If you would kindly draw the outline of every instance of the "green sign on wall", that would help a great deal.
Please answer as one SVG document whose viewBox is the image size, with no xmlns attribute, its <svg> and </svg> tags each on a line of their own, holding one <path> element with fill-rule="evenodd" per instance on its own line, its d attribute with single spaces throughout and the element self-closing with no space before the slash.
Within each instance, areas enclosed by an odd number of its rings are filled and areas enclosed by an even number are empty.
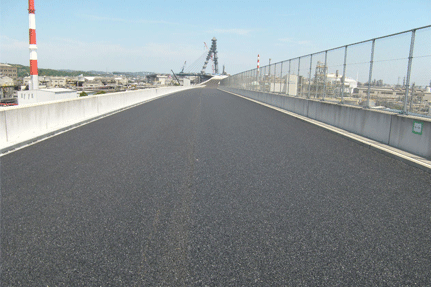
<svg viewBox="0 0 431 287">
<path fill-rule="evenodd" d="M 422 135 L 423 125 L 423 123 L 418 121 L 416 121 L 414 120 L 413 124 L 413 128 L 412 132 L 415 134 Z"/>
</svg>

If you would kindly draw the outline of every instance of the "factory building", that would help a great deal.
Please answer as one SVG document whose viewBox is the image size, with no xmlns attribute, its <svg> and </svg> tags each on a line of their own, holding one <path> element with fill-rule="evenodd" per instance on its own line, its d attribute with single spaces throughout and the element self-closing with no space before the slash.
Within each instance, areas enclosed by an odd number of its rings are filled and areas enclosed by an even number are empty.
<svg viewBox="0 0 431 287">
<path fill-rule="evenodd" d="M 11 98 L 13 97 L 14 89 L 14 81 L 11 77 L 3 76 L 0 75 L 0 100 L 2 99 Z"/>
<path fill-rule="evenodd" d="M 13 79 L 17 79 L 17 68 L 7 64 L 0 64 L 0 76 L 5 76 Z"/>
<path fill-rule="evenodd" d="M 340 75 L 337 73 L 329 73 L 328 75 L 327 73 L 326 79 L 327 83 L 334 86 L 341 85 L 342 79 L 342 75 Z M 345 92 L 352 92 L 353 89 L 357 88 L 358 85 L 356 80 L 353 79 L 345 76 L 344 81 Z"/>
<path fill-rule="evenodd" d="M 31 90 L 19 91 L 17 94 L 17 102 L 19 106 L 35 104 L 46 102 L 63 100 L 77 98 L 79 95 L 77 91 L 61 88 L 55 88 L 51 89 L 45 89 Z"/>
</svg>

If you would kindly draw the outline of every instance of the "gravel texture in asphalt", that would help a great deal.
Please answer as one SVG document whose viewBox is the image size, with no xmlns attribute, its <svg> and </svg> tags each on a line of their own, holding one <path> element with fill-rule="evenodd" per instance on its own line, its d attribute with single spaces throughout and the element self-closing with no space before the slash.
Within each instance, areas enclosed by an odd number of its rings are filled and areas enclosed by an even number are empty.
<svg viewBox="0 0 431 287">
<path fill-rule="evenodd" d="M 1 157 L 1 286 L 431 286 L 431 178 L 430 174 L 380 154 L 318 127 L 257 104 L 214 89 L 202 88 L 177 93 L 102 119 Z"/>
</svg>

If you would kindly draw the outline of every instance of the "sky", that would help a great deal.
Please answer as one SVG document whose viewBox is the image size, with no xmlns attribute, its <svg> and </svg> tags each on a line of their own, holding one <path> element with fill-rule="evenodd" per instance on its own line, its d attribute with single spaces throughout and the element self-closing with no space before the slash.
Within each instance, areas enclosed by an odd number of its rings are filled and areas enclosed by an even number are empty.
<svg viewBox="0 0 431 287">
<path fill-rule="evenodd" d="M 412 0 L 312 1 L 237 1 L 233 0 L 197 1 L 148 1 L 126 0 L 119 1 L 107 0 L 35 0 L 38 55 L 38 68 L 132 72 L 145 71 L 167 73 L 180 71 L 185 61 L 189 66 L 205 53 L 204 41 L 210 46 L 212 37 L 216 37 L 220 72 L 224 64 L 228 73 L 233 74 L 256 67 L 257 55 L 260 54 L 261 67 L 268 64 L 270 58 L 272 63 L 332 48 L 424 26 L 431 24 L 431 0 Z M 0 62 L 16 64 L 29 65 L 28 36 L 28 0 L 0 0 Z"/>
</svg>

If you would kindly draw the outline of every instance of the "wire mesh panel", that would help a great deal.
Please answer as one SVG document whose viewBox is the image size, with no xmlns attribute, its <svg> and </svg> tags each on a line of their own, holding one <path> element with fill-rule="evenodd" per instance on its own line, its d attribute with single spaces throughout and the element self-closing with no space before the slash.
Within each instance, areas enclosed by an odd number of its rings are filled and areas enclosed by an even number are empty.
<svg viewBox="0 0 431 287">
<path fill-rule="evenodd" d="M 301 57 L 299 60 L 299 64 L 298 75 L 299 73 L 298 80 L 298 96 L 301 97 L 306 97 L 308 96 L 309 88 L 310 65 L 311 56 L 309 55 L 307 56 Z"/>
<path fill-rule="evenodd" d="M 274 73 L 271 86 L 271 92 L 276 93 L 280 93 L 281 91 L 281 79 L 282 67 L 282 63 L 280 62 L 276 63 L 274 63 Z"/>
<path fill-rule="evenodd" d="M 313 54 L 312 57 L 312 68 L 311 77 L 312 75 L 311 81 L 310 98 L 323 98 L 325 86 L 326 73 L 325 58 L 325 52 L 320 52 L 322 53 Z"/>
<path fill-rule="evenodd" d="M 247 76 L 248 90 L 253 90 L 253 83 L 254 79 L 252 73 L 252 71 L 251 70 L 247 72 Z"/>
<path fill-rule="evenodd" d="M 346 62 L 346 75 L 344 79 L 344 88 L 345 92 L 344 103 L 346 104 L 366 106 L 367 102 L 368 85 L 365 85 L 369 79 L 372 45 L 372 41 L 366 42 L 354 45 L 348 47 Z"/>
<path fill-rule="evenodd" d="M 362 106 L 366 108 L 380 109 L 396 112 L 431 117 L 431 45 L 431 26 L 427 26 L 408 31 L 373 39 L 350 45 L 288 60 L 263 67 L 258 72 L 256 69 L 233 76 L 228 80 L 222 82 L 223 85 L 265 92 L 280 93 L 287 95 L 308 98 L 319 98 L 333 102 Z"/>
<path fill-rule="evenodd" d="M 262 92 L 269 92 L 269 84 L 268 80 L 269 66 L 265 66 L 261 68 L 260 78 L 259 85 L 259 90 Z"/>
<path fill-rule="evenodd" d="M 299 62 L 300 62 L 299 58 L 297 58 L 289 61 L 289 65 L 287 83 L 287 94 L 290 96 L 297 96 L 299 95 L 298 90 L 299 92 L 299 72 L 298 74 L 299 66 Z"/>
<path fill-rule="evenodd" d="M 244 89 L 248 90 L 248 71 L 246 71 L 245 73 L 244 71 L 243 79 L 243 83 Z"/>
<path fill-rule="evenodd" d="M 275 69 L 275 64 L 271 64 L 270 66 L 269 64 L 269 72 L 266 79 L 269 90 L 269 92 L 274 92 L 274 87 Z"/>
<path fill-rule="evenodd" d="M 244 74 L 246 73 L 242 73 L 238 75 L 237 86 L 238 89 L 245 89 L 245 85 L 243 85 L 244 80 L 243 82 Z"/>
<path fill-rule="evenodd" d="M 280 73 L 280 93 L 285 95 L 286 93 L 287 95 L 288 76 L 289 74 L 289 64 L 290 60 L 281 62 Z"/>
<path fill-rule="evenodd" d="M 242 72 L 241 79 L 241 89 L 246 89 L 246 72 L 244 72 L 243 74 Z"/>
<path fill-rule="evenodd" d="M 237 87 L 238 89 L 242 89 L 245 88 L 244 84 L 243 84 L 244 82 L 243 77 L 244 79 L 244 74 L 246 73 L 240 73 L 242 74 L 238 75 L 238 80 Z"/>
<path fill-rule="evenodd" d="M 375 41 L 374 60 L 372 78 L 370 85 L 370 107 L 378 107 L 382 109 L 387 108 L 399 111 L 402 111 L 404 107 L 404 102 L 406 79 L 407 67 L 410 48 L 411 37 L 411 33 L 406 33 L 395 36 L 379 39 Z"/>
<path fill-rule="evenodd" d="M 326 83 L 326 94 L 325 101 L 338 102 L 341 100 L 341 92 L 342 74 L 344 62 L 345 47 L 342 48 L 335 49 L 327 52 L 327 62 L 326 66 L 327 70 Z"/>
<path fill-rule="evenodd" d="M 282 77 L 283 73 L 283 62 L 279 62 L 278 64 L 277 71 L 277 81 L 276 81 L 278 86 L 277 87 L 277 93 L 282 93 L 282 89 L 283 81 Z"/>
<path fill-rule="evenodd" d="M 251 90 L 256 91 L 258 89 L 257 84 L 258 81 L 257 76 L 258 76 L 257 73 L 257 69 L 253 69 L 252 71 L 251 69 Z"/>
<path fill-rule="evenodd" d="M 416 114 L 420 115 L 431 116 L 431 110 L 430 106 L 431 102 L 431 34 L 431 28 L 421 29 L 416 31 L 415 35 L 414 50 L 413 54 L 409 96 L 407 100 L 407 111 L 411 114 Z"/>
</svg>

